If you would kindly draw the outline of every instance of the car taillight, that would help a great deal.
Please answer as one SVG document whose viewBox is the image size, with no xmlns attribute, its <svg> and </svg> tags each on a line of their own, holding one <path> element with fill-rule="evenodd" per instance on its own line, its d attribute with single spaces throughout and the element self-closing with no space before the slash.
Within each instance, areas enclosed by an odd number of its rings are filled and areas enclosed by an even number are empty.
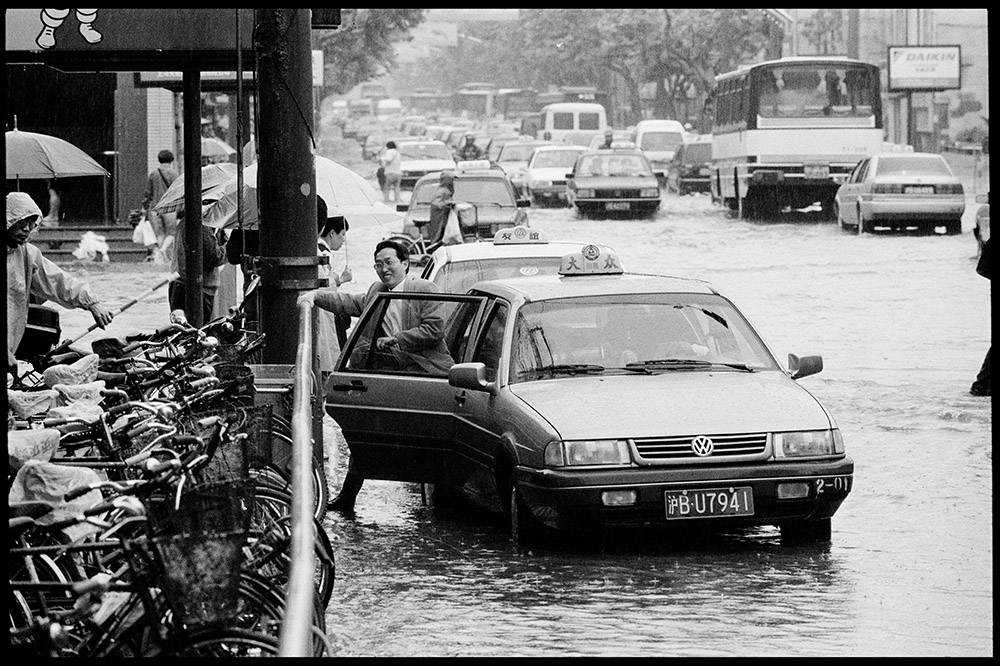
<svg viewBox="0 0 1000 666">
<path fill-rule="evenodd" d="M 945 184 L 943 185 L 938 185 L 936 190 L 938 194 L 947 194 L 960 195 L 964 194 L 964 190 L 962 184 Z"/>
<path fill-rule="evenodd" d="M 878 194 L 903 194 L 903 185 L 899 184 L 893 184 L 875 183 L 872 188 L 872 192 Z"/>
</svg>

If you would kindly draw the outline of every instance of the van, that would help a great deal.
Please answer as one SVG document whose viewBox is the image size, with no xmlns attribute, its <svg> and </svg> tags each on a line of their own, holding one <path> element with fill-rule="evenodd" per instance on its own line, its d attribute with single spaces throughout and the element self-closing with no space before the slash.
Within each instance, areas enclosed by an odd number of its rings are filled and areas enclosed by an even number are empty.
<svg viewBox="0 0 1000 666">
<path fill-rule="evenodd" d="M 684 127 L 679 121 L 662 119 L 651 119 L 638 122 L 635 129 L 635 144 L 643 152 L 655 171 L 667 171 L 677 149 L 685 140 L 686 131 Z"/>
<path fill-rule="evenodd" d="M 555 142 L 567 142 L 587 146 L 593 136 L 602 134 L 607 127 L 606 110 L 602 105 L 595 103 L 579 103 L 566 102 L 549 104 L 541 109 L 540 126 L 535 135 L 537 139 L 548 139 Z M 544 136 L 546 132 L 550 133 L 549 137 Z"/>
</svg>

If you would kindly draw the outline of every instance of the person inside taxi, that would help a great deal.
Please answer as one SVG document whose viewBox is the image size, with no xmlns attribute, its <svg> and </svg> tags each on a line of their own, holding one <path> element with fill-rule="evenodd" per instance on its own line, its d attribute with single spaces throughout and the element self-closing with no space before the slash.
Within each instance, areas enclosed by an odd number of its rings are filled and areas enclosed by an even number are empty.
<svg viewBox="0 0 1000 666">
<path fill-rule="evenodd" d="M 446 374 L 454 362 L 444 343 L 445 320 L 443 303 L 439 301 L 414 300 L 405 302 L 391 301 L 386 309 L 372 343 L 358 345 L 361 349 L 375 352 L 376 367 L 420 374 Z M 299 302 L 310 301 L 318 308 L 343 315 L 360 316 L 367 306 L 382 292 L 405 293 L 439 293 L 434 282 L 409 276 L 409 256 L 406 248 L 390 239 L 377 243 L 374 254 L 375 268 L 380 280 L 371 285 L 365 294 L 344 294 L 329 288 L 309 291 L 299 297 Z M 341 491 L 328 507 L 333 510 L 353 512 L 356 497 L 363 484 L 363 477 L 349 466 Z"/>
<path fill-rule="evenodd" d="M 42 212 L 30 195 L 22 192 L 11 192 L 6 195 L 7 295 L 7 371 L 17 373 L 17 362 L 15 353 L 26 330 L 30 295 L 43 301 L 51 300 L 67 308 L 86 309 L 90 311 L 96 324 L 103 329 L 113 320 L 114 314 L 91 294 L 87 286 L 65 272 L 55 264 L 44 257 L 37 247 L 27 242 L 30 235 L 42 218 Z"/>
</svg>

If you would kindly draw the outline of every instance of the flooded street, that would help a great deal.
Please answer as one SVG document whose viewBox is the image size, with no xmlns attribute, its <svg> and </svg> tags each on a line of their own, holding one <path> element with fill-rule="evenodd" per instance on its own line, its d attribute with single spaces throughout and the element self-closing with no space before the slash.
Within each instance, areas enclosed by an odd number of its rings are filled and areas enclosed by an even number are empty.
<svg viewBox="0 0 1000 666">
<path fill-rule="evenodd" d="M 971 191 L 962 235 L 845 234 L 834 223 L 803 215 L 765 223 L 738 220 L 704 196 L 665 195 L 659 214 L 652 220 L 582 220 L 568 209 L 529 209 L 531 224 L 552 238 L 604 242 L 618 250 L 626 270 L 692 276 L 709 280 L 740 307 L 784 365 L 788 353 L 823 355 L 824 371 L 800 381 L 834 414 L 856 466 L 854 488 L 834 518 L 831 544 L 782 546 L 777 527 L 714 534 L 637 534 L 586 542 L 567 541 L 524 555 L 512 548 L 500 518 L 473 512 L 431 510 L 415 484 L 369 481 L 359 495 L 355 519 L 328 512 L 324 522 L 336 549 L 336 583 L 326 623 L 336 656 L 494 655 L 769 656 L 980 656 L 993 654 L 993 562 L 991 401 L 967 394 L 990 342 L 990 283 L 976 274 Z M 94 267 L 87 280 L 113 307 L 162 279 L 162 266 Z M 350 227 L 347 255 L 356 280 L 343 288 L 361 292 L 376 278 L 371 263 L 373 245 L 393 229 Z M 115 319 L 111 334 L 148 330 L 167 321 L 166 289 Z M 326 436 L 335 493 L 346 464 L 346 447 L 331 421 Z M 75 336 L 92 322 L 86 311 L 63 314 L 63 338 Z"/>
</svg>

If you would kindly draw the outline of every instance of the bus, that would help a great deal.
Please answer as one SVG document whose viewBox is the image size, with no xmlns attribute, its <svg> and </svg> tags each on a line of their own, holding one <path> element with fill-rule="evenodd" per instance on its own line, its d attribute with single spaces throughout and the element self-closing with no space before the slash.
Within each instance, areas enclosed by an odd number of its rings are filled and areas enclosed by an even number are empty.
<svg viewBox="0 0 1000 666">
<path fill-rule="evenodd" d="M 717 76 L 709 101 L 713 107 L 711 189 L 713 201 L 727 205 L 742 218 L 774 216 L 785 207 L 803 208 L 819 202 L 825 214 L 832 217 L 835 193 L 861 159 L 881 151 L 883 134 L 879 68 L 875 65 L 839 56 L 797 56 L 757 63 Z"/>
<path fill-rule="evenodd" d="M 609 107 L 609 93 L 598 91 L 596 87 L 590 86 L 560 86 L 556 90 L 536 94 L 535 100 L 536 110 L 553 103 L 571 102 L 590 103 L 597 103 L 603 105 L 607 111 Z"/>
<path fill-rule="evenodd" d="M 452 109 L 455 114 L 464 115 L 471 119 L 478 119 L 493 115 L 497 88 L 491 84 L 480 82 L 472 82 L 461 85 L 452 96 Z"/>
<path fill-rule="evenodd" d="M 502 88 L 497 91 L 495 102 L 495 110 L 506 120 L 519 120 L 526 115 L 536 111 L 536 90 L 529 88 Z"/>
<path fill-rule="evenodd" d="M 439 93 L 432 89 L 426 88 L 420 88 L 402 97 L 405 106 L 414 114 L 431 115 L 450 109 L 452 100 L 450 95 Z"/>
</svg>

